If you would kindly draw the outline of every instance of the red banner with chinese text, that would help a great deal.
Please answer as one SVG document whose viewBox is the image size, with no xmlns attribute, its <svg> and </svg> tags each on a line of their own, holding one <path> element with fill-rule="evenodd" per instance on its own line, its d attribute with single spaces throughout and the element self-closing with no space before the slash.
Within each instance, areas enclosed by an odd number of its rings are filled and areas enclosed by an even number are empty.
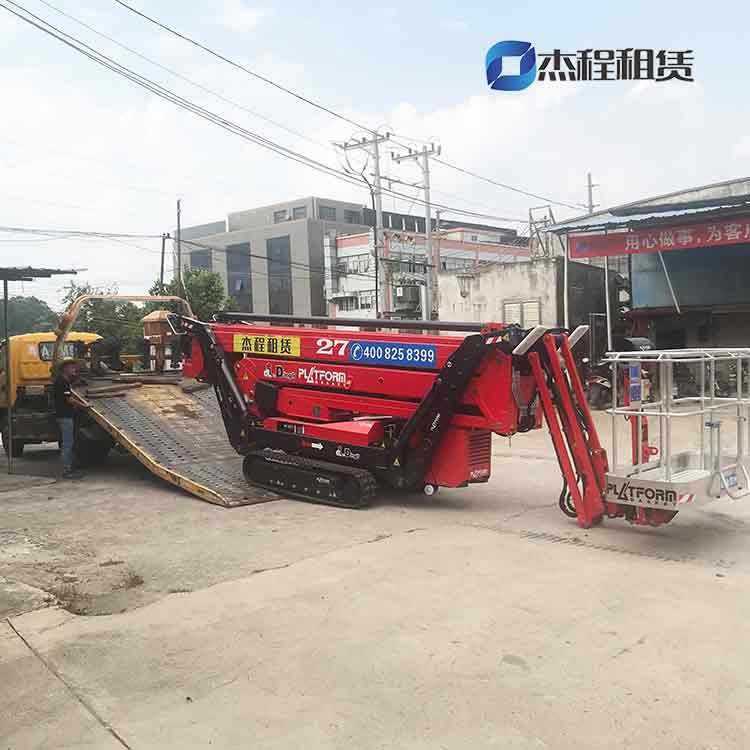
<svg viewBox="0 0 750 750">
<path fill-rule="evenodd" d="M 719 222 L 654 228 L 624 232 L 616 232 L 605 234 L 570 235 L 570 257 L 574 259 L 579 258 L 627 255 L 744 243 L 750 242 L 750 216 Z"/>
</svg>

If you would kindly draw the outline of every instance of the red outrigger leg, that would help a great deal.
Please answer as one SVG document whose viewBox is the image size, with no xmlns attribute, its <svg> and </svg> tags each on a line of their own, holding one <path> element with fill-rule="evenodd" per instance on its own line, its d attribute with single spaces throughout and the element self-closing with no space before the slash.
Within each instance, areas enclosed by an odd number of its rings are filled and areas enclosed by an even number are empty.
<svg viewBox="0 0 750 750">
<path fill-rule="evenodd" d="M 557 337 L 551 334 L 544 334 L 542 352 L 529 352 L 528 357 L 536 382 L 545 418 L 551 435 L 563 476 L 569 490 L 579 525 L 583 528 L 588 528 L 600 521 L 605 513 L 604 497 L 607 466 L 607 456 L 601 445 L 585 396 L 579 373 L 573 360 L 567 336 L 561 335 L 559 353 Z M 618 507 L 607 504 L 607 513 L 611 516 L 620 514 Z"/>
</svg>

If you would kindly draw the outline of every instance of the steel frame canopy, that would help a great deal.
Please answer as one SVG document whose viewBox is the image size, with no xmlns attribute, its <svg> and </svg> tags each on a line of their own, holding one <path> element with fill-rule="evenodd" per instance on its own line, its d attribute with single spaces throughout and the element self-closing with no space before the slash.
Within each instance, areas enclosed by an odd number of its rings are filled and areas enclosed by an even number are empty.
<svg viewBox="0 0 750 750">
<path fill-rule="evenodd" d="M 3 282 L 3 302 L 4 324 L 3 337 L 6 344 L 6 362 L 10 364 L 10 341 L 8 323 L 8 282 L 33 281 L 38 278 L 50 278 L 56 275 L 77 275 L 77 270 L 71 269 L 60 269 L 33 267 L 27 267 L 0 267 L 0 278 Z M 12 441 L 12 404 L 9 392 L 8 394 L 7 425 L 7 433 L 8 445 L 5 446 L 8 464 L 7 474 L 12 474 L 13 460 L 11 447 Z M 8 384 L 10 380 L 6 372 L 6 377 Z"/>
<path fill-rule="evenodd" d="M 742 221 L 747 232 L 750 225 L 748 217 L 750 210 L 750 178 L 746 177 L 667 194 L 618 206 L 559 222 L 549 227 L 549 231 L 557 235 L 564 250 L 565 267 L 564 294 L 565 326 L 569 326 L 568 315 L 568 282 L 567 267 L 570 258 L 604 257 L 608 349 L 612 351 L 612 317 L 610 307 L 608 257 L 634 254 L 630 248 L 618 250 L 581 246 L 598 237 L 636 238 L 649 232 L 679 227 L 704 227 L 699 222 Z M 664 259 L 663 252 L 712 245 L 717 243 L 702 243 L 696 239 L 689 243 L 665 245 L 654 244 L 652 237 L 646 237 L 647 246 L 638 248 L 635 253 L 652 252 L 658 255 L 670 296 L 676 313 L 681 316 L 682 310 Z M 711 190 L 724 192 L 720 194 L 710 195 Z M 730 239 L 717 244 L 732 244 Z M 571 240 L 579 246 L 571 249 Z"/>
</svg>

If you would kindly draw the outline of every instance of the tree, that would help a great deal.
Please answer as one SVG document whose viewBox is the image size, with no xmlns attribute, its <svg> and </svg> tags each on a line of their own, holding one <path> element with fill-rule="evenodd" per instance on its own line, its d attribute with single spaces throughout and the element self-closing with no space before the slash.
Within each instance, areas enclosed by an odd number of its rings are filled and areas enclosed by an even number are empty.
<svg viewBox="0 0 750 750">
<path fill-rule="evenodd" d="M 57 324 L 57 316 L 52 310 L 47 303 L 33 296 L 12 296 L 8 302 L 8 317 L 9 335 L 14 335 L 32 332 L 38 332 L 54 330 Z M 0 304 L 0 337 L 4 332 L 4 308 Z"/>
<path fill-rule="evenodd" d="M 97 333 L 106 339 L 117 339 L 121 344 L 123 353 L 138 353 L 138 342 L 143 338 L 142 319 L 146 313 L 143 308 L 127 301 L 109 300 L 93 300 L 83 306 L 73 326 L 73 330 Z M 97 288 L 86 282 L 81 283 L 71 282 L 63 299 L 66 308 L 81 295 L 96 294 L 118 294 L 117 285 Z"/>
<path fill-rule="evenodd" d="M 214 313 L 236 307 L 235 301 L 226 295 L 223 282 L 221 276 L 217 273 L 201 269 L 186 269 L 183 274 L 182 279 L 184 290 L 184 297 L 190 304 L 197 318 L 201 320 L 210 320 Z M 163 285 L 157 280 L 148 292 L 153 295 L 167 295 L 180 296 L 177 279 L 175 278 Z M 151 303 L 146 307 L 150 310 L 168 307 L 178 312 L 178 305 L 160 305 L 156 303 Z"/>
</svg>

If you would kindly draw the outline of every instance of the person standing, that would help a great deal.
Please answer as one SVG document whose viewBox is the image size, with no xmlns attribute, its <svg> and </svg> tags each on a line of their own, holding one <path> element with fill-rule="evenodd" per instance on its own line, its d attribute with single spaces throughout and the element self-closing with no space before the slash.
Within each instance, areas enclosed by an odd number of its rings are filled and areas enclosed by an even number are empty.
<svg viewBox="0 0 750 750">
<path fill-rule="evenodd" d="M 77 362 L 73 359 L 64 359 L 61 363 L 53 385 L 55 414 L 58 426 L 60 438 L 60 445 L 63 469 L 62 479 L 78 479 L 83 477 L 82 473 L 75 470 L 73 465 L 74 457 L 74 421 L 75 409 L 70 399 L 71 395 L 71 387 L 77 373 Z"/>
</svg>

